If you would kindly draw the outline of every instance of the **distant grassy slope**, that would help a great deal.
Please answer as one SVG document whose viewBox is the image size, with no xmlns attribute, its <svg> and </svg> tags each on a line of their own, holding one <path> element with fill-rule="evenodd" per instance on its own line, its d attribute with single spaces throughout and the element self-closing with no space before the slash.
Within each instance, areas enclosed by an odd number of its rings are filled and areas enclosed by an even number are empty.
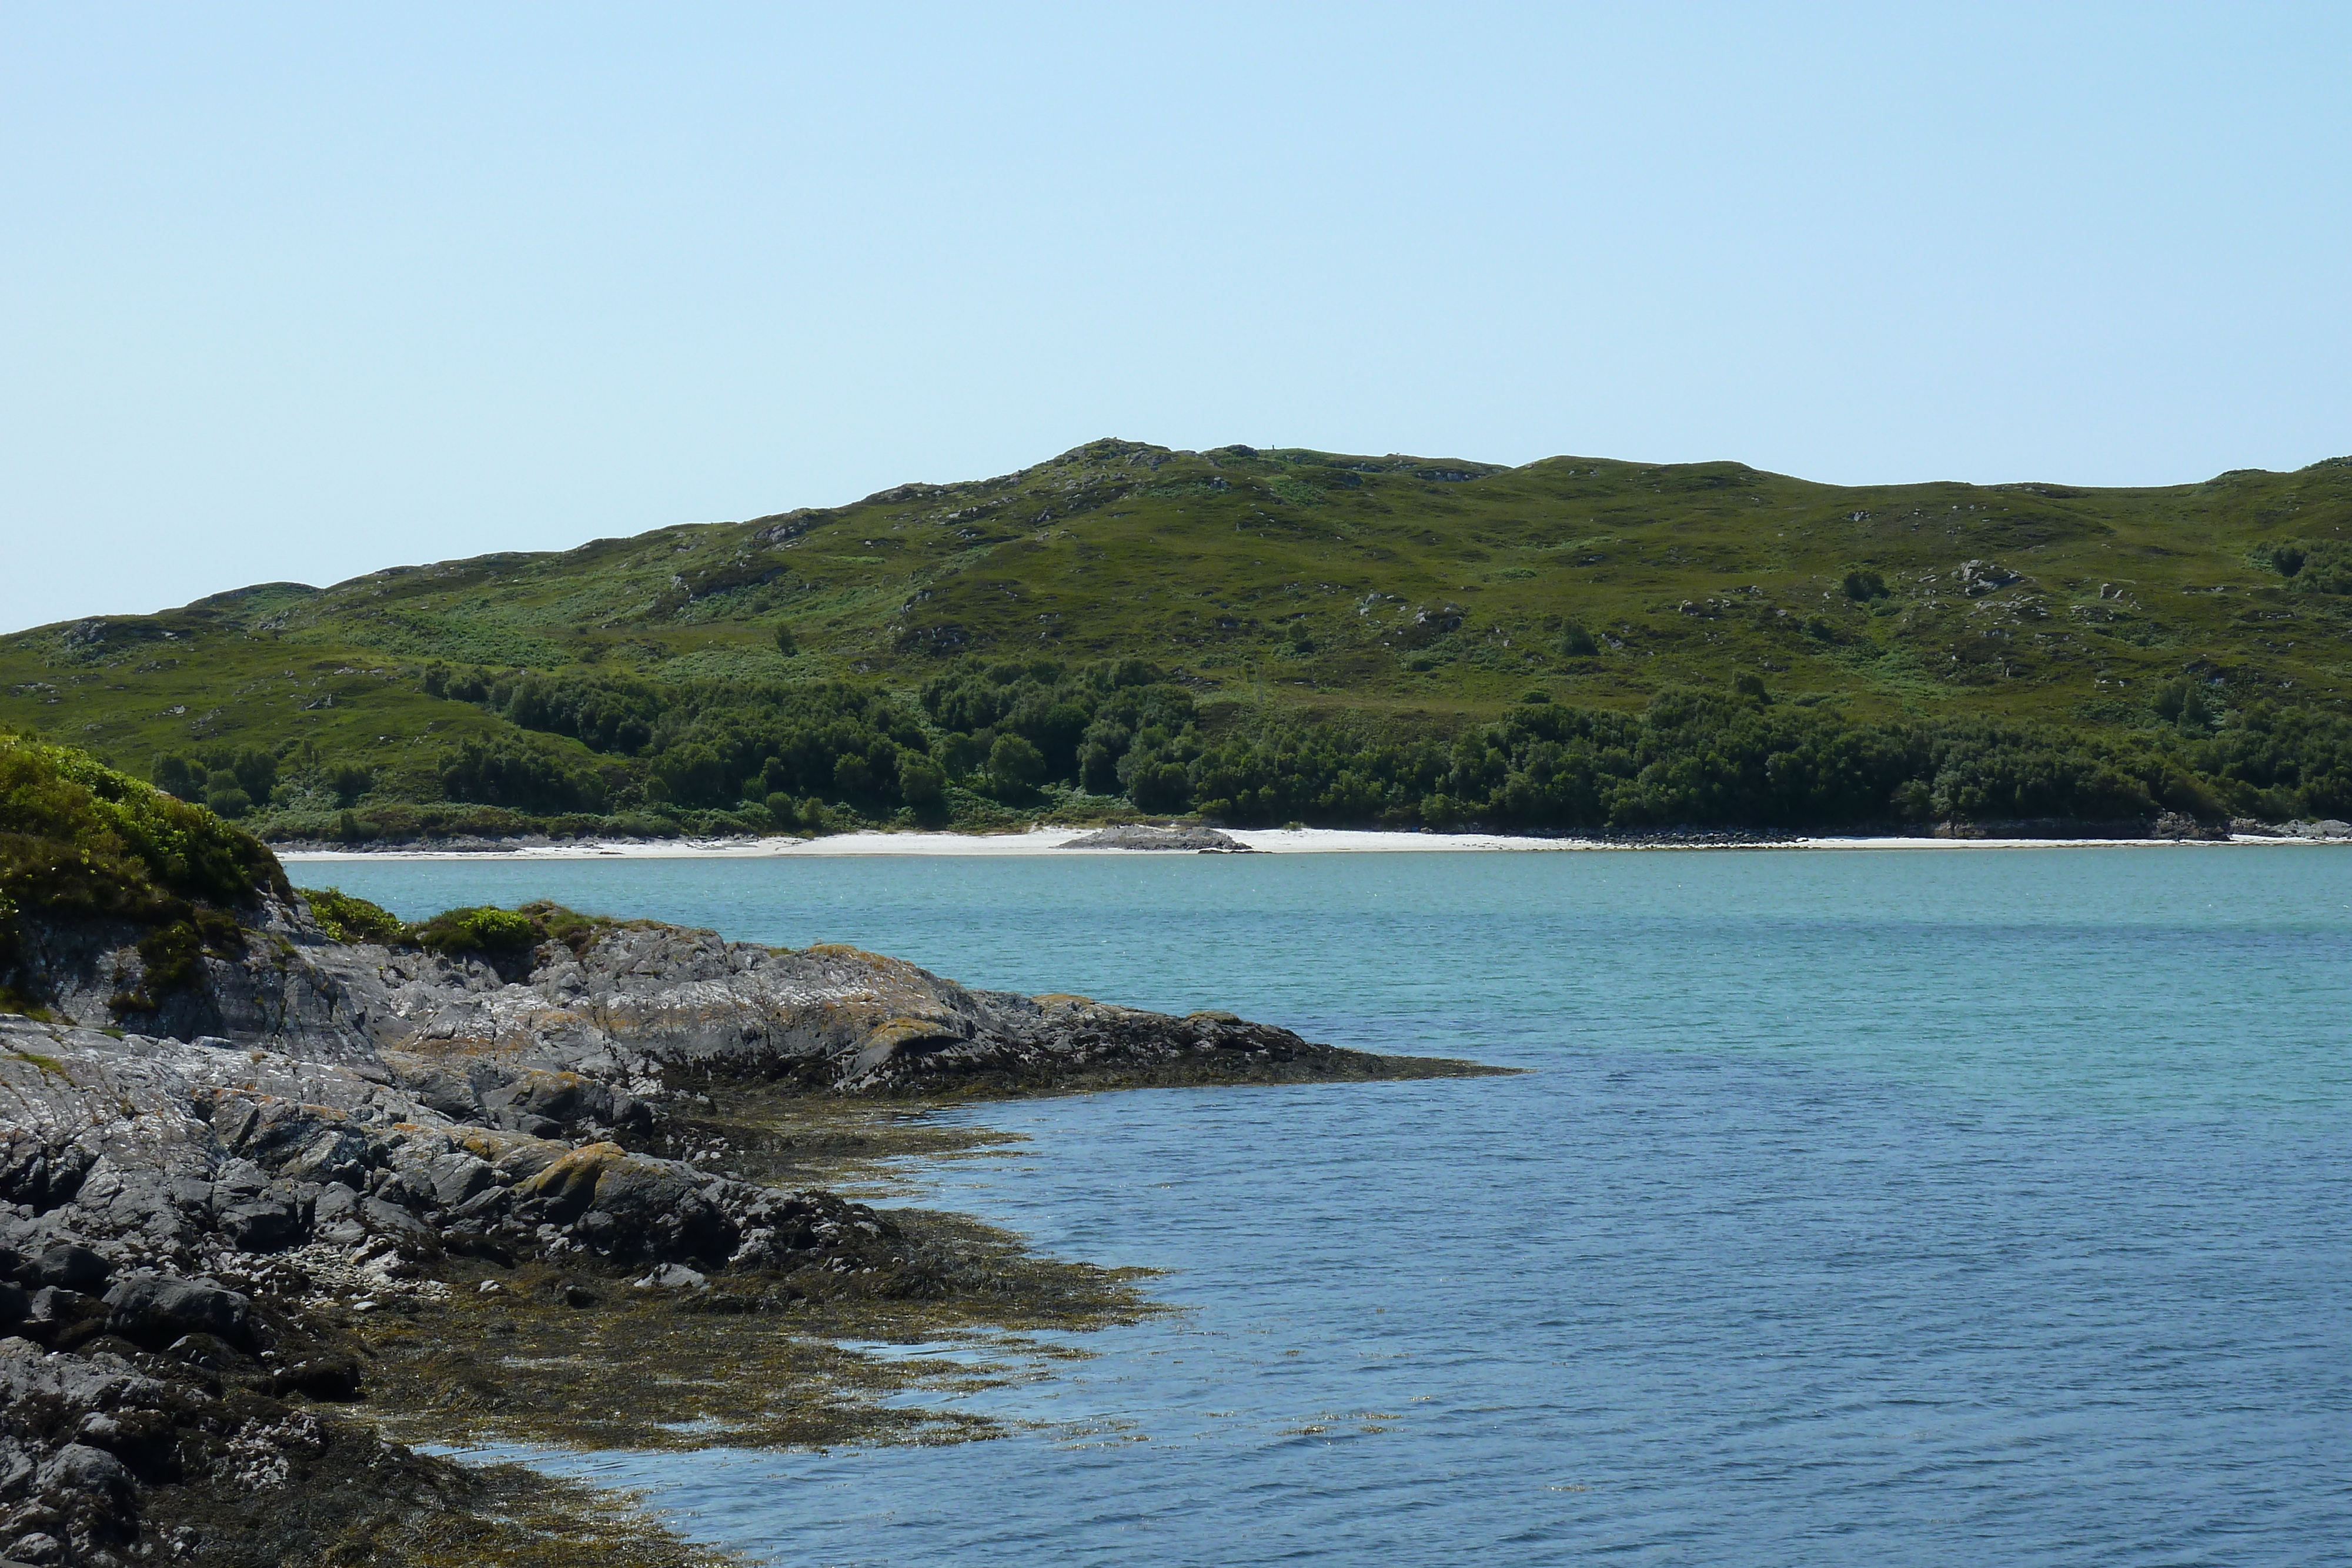
<svg viewBox="0 0 2352 1568">
<path fill-rule="evenodd" d="M 850 506 L 595 541 L 572 550 L 390 569 L 325 590 L 265 584 L 163 613 L 62 623 L 0 638 L 0 727 L 66 739 L 139 772 L 156 750 L 247 745 L 369 764 L 378 798 L 432 799 L 438 760 L 456 741 L 512 732 L 484 707 L 425 695 L 417 673 L 427 661 L 684 681 L 864 679 L 910 690 L 954 653 L 1149 658 L 1188 677 L 1212 725 L 1220 711 L 1406 722 L 1442 730 L 1494 716 L 1532 687 L 1576 706 L 1638 710 L 1670 685 L 1717 690 L 1753 674 L 1777 696 L 1865 718 L 1990 716 L 2115 731 L 2147 722 L 2149 691 L 2186 674 L 2224 711 L 2261 695 L 2340 714 L 2352 692 L 2352 596 L 2302 591 L 2254 555 L 2265 543 L 2343 541 L 2352 522 L 2352 459 L 2166 488 L 2088 490 L 2050 484 L 1832 487 L 1724 464 L 1657 466 L 1566 456 L 1510 469 L 1463 461 L 1228 449 L 1192 454 L 1106 439 L 992 481 L 899 486 Z M 1858 602 L 1841 585 L 1853 572 L 1875 572 L 1888 593 Z M 778 624 L 795 634 L 797 653 L 777 651 Z"/>
</svg>

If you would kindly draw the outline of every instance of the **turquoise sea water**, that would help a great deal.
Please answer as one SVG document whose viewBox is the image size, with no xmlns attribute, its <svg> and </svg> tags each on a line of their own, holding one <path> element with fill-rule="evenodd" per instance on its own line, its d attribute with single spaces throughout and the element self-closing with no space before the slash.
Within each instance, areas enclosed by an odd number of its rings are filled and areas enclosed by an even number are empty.
<svg viewBox="0 0 2352 1568">
<path fill-rule="evenodd" d="M 573 1474 L 647 1488 L 688 1532 L 787 1563 L 1405 1563 L 2301 1564 L 2346 1557 L 2352 1511 L 2352 854 L 2315 848 L 2148 850 L 338 863 L 292 868 L 415 916 L 452 904 L 542 897 L 772 942 L 852 941 L 992 988 L 1068 990 L 1175 1011 L 1217 1006 L 1365 1049 L 1473 1056 L 1538 1070 L 1520 1078 L 1389 1085 L 1151 1092 L 971 1108 L 958 1118 L 1030 1134 L 1018 1157 L 929 1172 L 926 1199 L 987 1216 L 1064 1256 L 1170 1269 L 1153 1288 L 1183 1314 L 1081 1338 L 1096 1356 L 973 1402 L 1035 1427 L 959 1448 L 563 1458 Z"/>
</svg>

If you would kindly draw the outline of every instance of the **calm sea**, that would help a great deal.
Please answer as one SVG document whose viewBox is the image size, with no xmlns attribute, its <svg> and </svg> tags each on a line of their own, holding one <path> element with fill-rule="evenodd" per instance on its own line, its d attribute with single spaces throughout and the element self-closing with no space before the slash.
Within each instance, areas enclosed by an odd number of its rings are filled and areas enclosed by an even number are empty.
<svg viewBox="0 0 2352 1568">
<path fill-rule="evenodd" d="M 1061 1256 L 1171 1270 L 1153 1288 L 1183 1314 L 1081 1338 L 1097 1355 L 973 1402 L 1030 1426 L 1003 1441 L 938 1449 L 551 1458 L 550 1468 L 650 1491 L 683 1531 L 778 1563 L 856 1564 L 1348 1563 L 2310 1564 L 2352 1554 L 2352 852 L 2214 847 L 2148 850 L 338 863 L 293 868 L 415 916 L 454 904 L 552 897 L 584 909 L 691 923 L 761 942 L 854 942 L 989 988 L 1075 991 L 1161 1009 L 1220 1007 L 1350 1047 L 1477 1057 L 1538 1070 L 1527 1077 L 1395 1085 L 1150 1092 L 973 1108 L 960 1118 L 1031 1135 L 1017 1157 L 921 1172 L 926 1199 L 1004 1222 Z"/>
</svg>

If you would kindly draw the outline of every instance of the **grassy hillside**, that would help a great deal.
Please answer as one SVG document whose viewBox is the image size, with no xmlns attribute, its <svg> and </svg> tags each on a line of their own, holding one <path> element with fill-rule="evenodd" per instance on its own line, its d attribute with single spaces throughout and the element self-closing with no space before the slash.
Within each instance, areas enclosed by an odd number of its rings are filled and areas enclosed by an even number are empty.
<svg viewBox="0 0 2352 1568">
<path fill-rule="evenodd" d="M 765 767 L 756 736 L 711 765 L 742 778 L 646 790 L 652 759 L 722 708 L 854 725 L 939 761 L 937 810 L 951 816 L 1036 808 L 984 755 L 1010 714 L 942 716 L 917 694 L 974 662 L 1053 661 L 1030 682 L 1036 704 L 1084 695 L 1068 672 L 1127 657 L 1157 665 L 1125 685 L 1182 691 L 1190 706 L 1156 714 L 1193 747 L 1286 724 L 1331 725 L 1360 737 L 1454 737 L 1523 710 L 1530 695 L 1580 712 L 1642 714 L 1667 691 L 1731 694 L 1863 727 L 2057 726 L 2092 747 L 2165 746 L 2219 733 L 2264 704 L 2334 723 L 2352 695 L 2352 459 L 2155 490 L 2084 490 L 2053 484 L 1829 487 L 1727 464 L 1659 466 L 1564 457 L 1509 469 L 1464 461 L 1227 449 L 1199 454 L 1102 440 L 1006 477 L 952 486 L 905 485 L 851 506 L 595 541 L 569 551 L 394 568 L 326 589 L 266 584 L 159 614 L 68 622 L 0 638 L 0 727 L 69 741 L 144 775 L 159 752 L 189 758 L 196 793 L 240 770 L 259 826 L 382 821 L 453 796 L 546 814 L 667 814 L 781 793 L 868 815 L 935 802 L 927 782 L 870 798 Z M 1083 783 L 1076 739 L 1058 759 L 1040 717 L 1024 727 L 1047 756 L 1040 786 Z M 539 789 L 533 768 L 575 782 Z"/>
</svg>

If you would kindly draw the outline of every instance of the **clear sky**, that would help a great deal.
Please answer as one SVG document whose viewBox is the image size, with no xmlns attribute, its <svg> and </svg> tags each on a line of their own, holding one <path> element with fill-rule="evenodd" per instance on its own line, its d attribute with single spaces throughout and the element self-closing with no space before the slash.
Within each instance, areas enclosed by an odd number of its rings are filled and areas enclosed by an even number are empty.
<svg viewBox="0 0 2352 1568">
<path fill-rule="evenodd" d="M 2173 483 L 2352 451 L 2352 6 L 1250 6 L 136 5 L 0 4 L 0 628 L 163 606 L 259 580 L 334 580 L 380 567 L 844 501 L 898 482 L 993 476 L 1105 434 L 1197 448 L 1234 442 L 1521 462 L 1559 453 L 1667 461 L 1727 458 L 1819 479 Z"/>
</svg>

